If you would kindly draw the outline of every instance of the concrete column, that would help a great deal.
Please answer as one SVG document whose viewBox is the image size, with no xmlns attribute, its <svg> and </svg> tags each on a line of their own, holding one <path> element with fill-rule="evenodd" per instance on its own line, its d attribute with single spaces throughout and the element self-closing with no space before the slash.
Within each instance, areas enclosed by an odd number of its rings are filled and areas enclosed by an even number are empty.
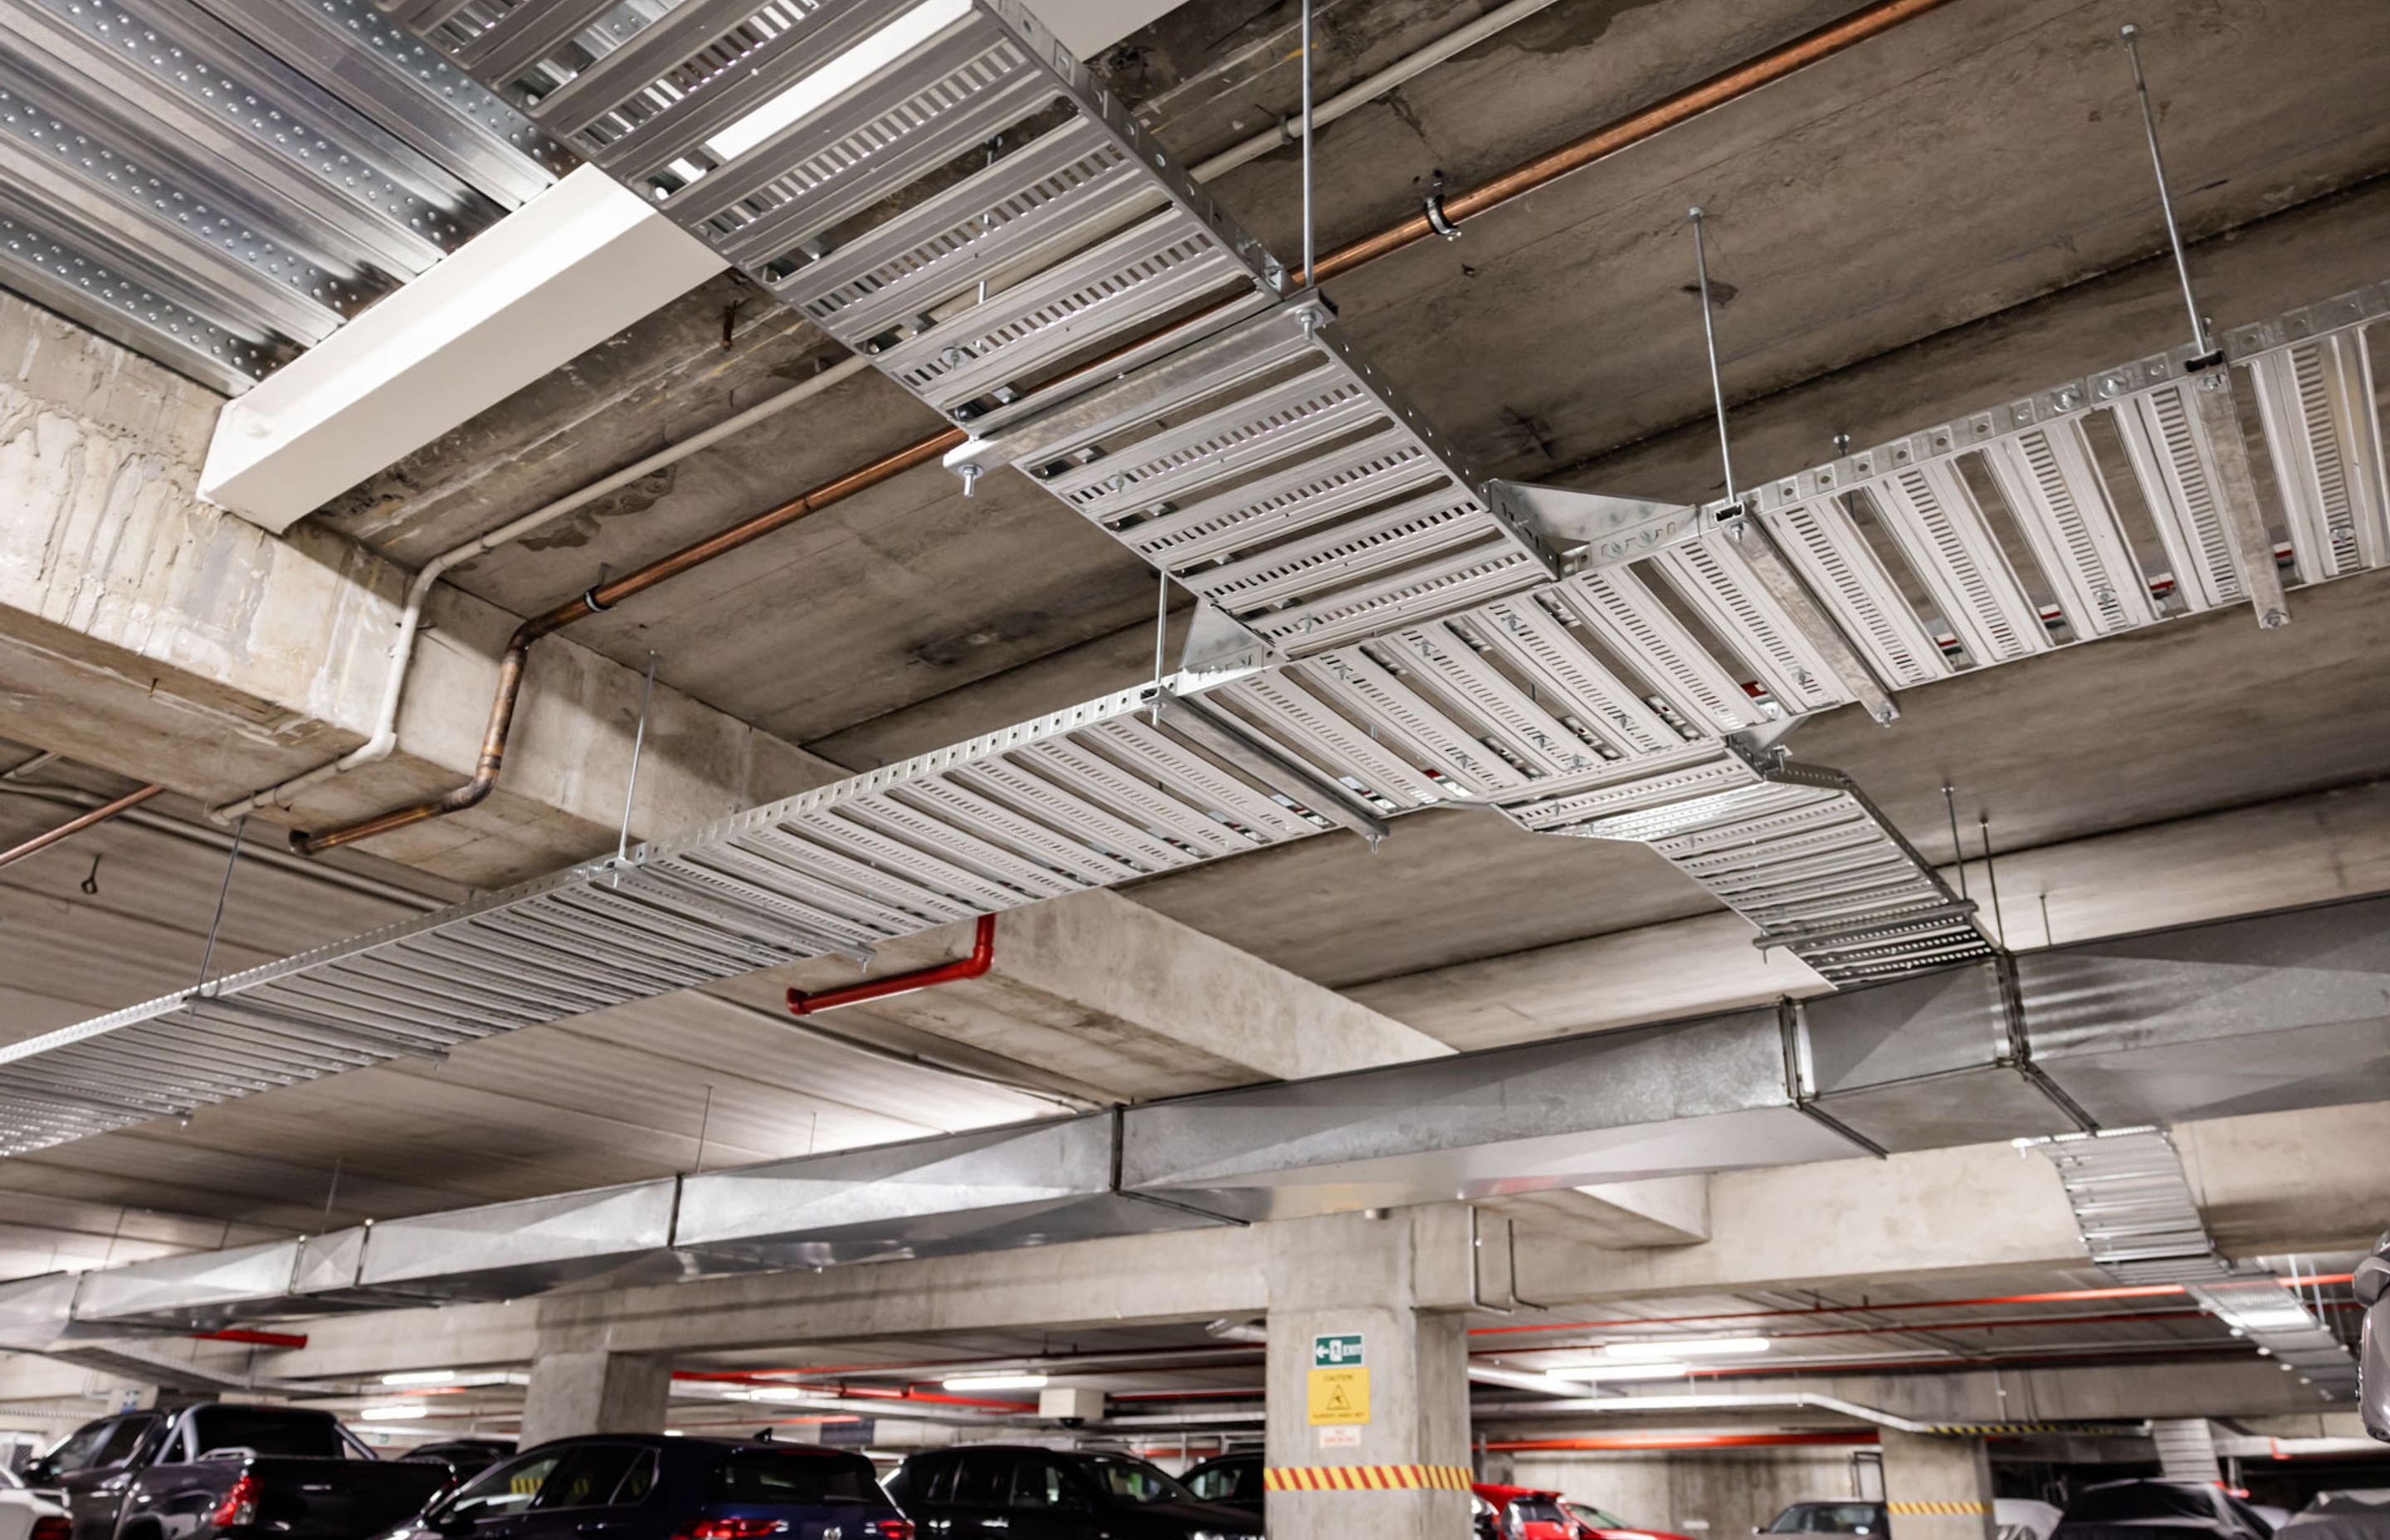
<svg viewBox="0 0 2390 1540">
<path fill-rule="evenodd" d="M 542 1353 L 533 1360 L 518 1443 L 524 1447 L 555 1438 L 598 1432 L 662 1432 L 666 1419 L 672 1365 L 669 1356 L 590 1351 Z"/>
<path fill-rule="evenodd" d="M 1884 1491 L 1889 1506 L 1892 1531 L 1898 1540 L 1989 1540 L 1993 1534 L 1993 1488 L 1987 1447 L 1985 1440 L 1907 1433 L 1886 1429 L 1881 1434 Z"/>
<path fill-rule="evenodd" d="M 1274 1488 L 1267 1496 L 1267 1531 L 1274 1540 L 1343 1540 L 1364 1533 L 1376 1540 L 1447 1540 L 1468 1534 L 1467 1465 L 1469 1423 L 1464 1322 L 1454 1285 L 1468 1259 L 1465 1221 L 1457 1210 L 1407 1210 L 1376 1220 L 1357 1213 L 1267 1226 L 1265 1265 L 1268 1294 L 1266 1458 Z"/>
</svg>

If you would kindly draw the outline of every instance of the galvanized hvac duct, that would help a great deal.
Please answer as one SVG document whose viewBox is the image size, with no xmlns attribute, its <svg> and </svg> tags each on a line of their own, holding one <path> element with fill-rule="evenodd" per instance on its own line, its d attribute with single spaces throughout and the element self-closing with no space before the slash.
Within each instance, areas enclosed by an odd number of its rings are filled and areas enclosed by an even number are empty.
<svg viewBox="0 0 2390 1540">
<path fill-rule="evenodd" d="M 242 1320 L 746 1271 L 967 1252 L 1693 1173 L 1730 1170 L 2390 1098 L 2390 899 L 2379 899 L 2024 954 L 1805 1002 L 965 1134 L 398 1220 L 317 1237 L 0 1286 L 0 1345 L 41 1348 L 62 1336 L 213 1328 Z"/>
</svg>

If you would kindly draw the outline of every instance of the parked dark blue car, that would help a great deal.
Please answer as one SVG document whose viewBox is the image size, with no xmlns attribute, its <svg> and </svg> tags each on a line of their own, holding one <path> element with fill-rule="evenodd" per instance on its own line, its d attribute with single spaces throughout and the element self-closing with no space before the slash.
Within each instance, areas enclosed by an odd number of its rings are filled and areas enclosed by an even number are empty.
<svg viewBox="0 0 2390 1540">
<path fill-rule="evenodd" d="M 638 1435 L 593 1435 L 549 1442 L 493 1465 L 385 1540 L 912 1540 L 914 1529 L 879 1485 L 871 1464 L 859 1454 L 799 1444 Z"/>
</svg>

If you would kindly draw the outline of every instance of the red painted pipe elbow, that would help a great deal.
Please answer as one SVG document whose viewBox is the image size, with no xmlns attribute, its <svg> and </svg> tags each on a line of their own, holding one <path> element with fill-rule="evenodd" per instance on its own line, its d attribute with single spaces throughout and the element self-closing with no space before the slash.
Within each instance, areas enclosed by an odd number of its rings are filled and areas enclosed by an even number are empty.
<svg viewBox="0 0 2390 1540">
<path fill-rule="evenodd" d="M 996 917 L 992 914 L 978 917 L 973 948 L 967 957 L 842 987 L 811 992 L 791 988 L 787 993 L 787 1005 L 793 1015 L 803 1017 L 842 1007 L 903 995 L 953 982 L 982 977 L 990 970 L 995 954 Z"/>
</svg>

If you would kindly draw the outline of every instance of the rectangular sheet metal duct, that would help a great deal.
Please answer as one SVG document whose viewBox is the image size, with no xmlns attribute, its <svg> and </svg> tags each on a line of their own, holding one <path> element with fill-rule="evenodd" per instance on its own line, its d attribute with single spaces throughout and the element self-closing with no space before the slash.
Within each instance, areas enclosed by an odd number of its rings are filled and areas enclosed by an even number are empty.
<svg viewBox="0 0 2390 1540">
<path fill-rule="evenodd" d="M 311 1239 L 0 1285 L 0 1345 L 38 1347 L 67 1332 L 205 1328 L 236 1320 L 427 1299 L 501 1297 L 705 1272 L 813 1265 L 1038 1245 L 1202 1225 L 1466 1199 L 1674 1173 L 1716 1171 L 2066 1133 L 2119 1082 L 2143 1087 L 2131 1113 L 2153 1121 L 2390 1100 L 2390 899 L 2375 899 L 2060 948 L 1788 1005 L 1012 1126 L 404 1220 Z M 2100 1000 L 2119 1003 L 2112 1024 L 2093 1025 Z"/>
</svg>

